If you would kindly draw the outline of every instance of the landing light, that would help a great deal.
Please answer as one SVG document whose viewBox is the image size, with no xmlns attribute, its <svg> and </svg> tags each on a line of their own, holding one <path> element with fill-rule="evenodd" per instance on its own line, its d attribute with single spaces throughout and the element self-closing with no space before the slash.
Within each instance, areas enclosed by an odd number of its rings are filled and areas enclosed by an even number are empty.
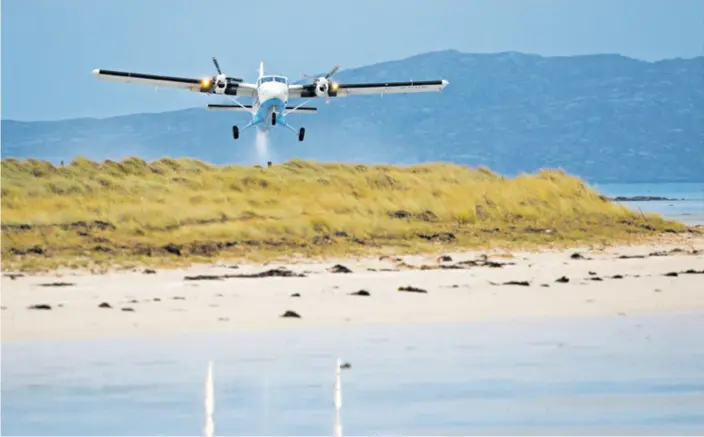
<svg viewBox="0 0 704 437">
<path fill-rule="evenodd" d="M 333 82 L 332 85 L 332 89 L 336 91 L 338 89 L 339 85 L 338 83 Z"/>
<path fill-rule="evenodd" d="M 203 87 L 209 87 L 211 82 L 210 79 L 205 78 L 207 79 L 202 79 L 202 81 L 201 82 Z"/>
</svg>

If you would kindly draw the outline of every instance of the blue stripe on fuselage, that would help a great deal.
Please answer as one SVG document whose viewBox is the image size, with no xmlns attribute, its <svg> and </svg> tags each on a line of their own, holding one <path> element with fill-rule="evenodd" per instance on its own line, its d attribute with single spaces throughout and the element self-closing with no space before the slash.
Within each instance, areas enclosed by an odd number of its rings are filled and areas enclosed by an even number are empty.
<svg viewBox="0 0 704 437">
<path fill-rule="evenodd" d="M 285 108 L 285 104 L 281 99 L 277 98 L 271 98 L 261 103 L 255 115 L 254 120 L 254 124 L 259 124 L 263 122 L 266 124 L 271 124 L 271 117 L 270 115 L 272 110 L 275 109 L 278 114 L 283 114 Z"/>
</svg>

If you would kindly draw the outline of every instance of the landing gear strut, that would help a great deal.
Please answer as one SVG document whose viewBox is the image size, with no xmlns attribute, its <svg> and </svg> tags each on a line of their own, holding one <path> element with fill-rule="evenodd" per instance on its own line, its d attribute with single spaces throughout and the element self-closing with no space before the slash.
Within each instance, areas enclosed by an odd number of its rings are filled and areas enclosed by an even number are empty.
<svg viewBox="0 0 704 437">
<path fill-rule="evenodd" d="M 298 138 L 300 143 L 301 142 L 304 140 L 305 132 L 305 128 L 301 127 L 299 131 Z"/>
<path fill-rule="evenodd" d="M 233 135 L 233 137 L 236 141 L 239 137 L 239 130 L 238 126 L 233 126 L 232 129 Z"/>
<path fill-rule="evenodd" d="M 277 116 L 276 112 L 272 112 L 272 125 L 275 126 L 277 121 Z"/>
</svg>

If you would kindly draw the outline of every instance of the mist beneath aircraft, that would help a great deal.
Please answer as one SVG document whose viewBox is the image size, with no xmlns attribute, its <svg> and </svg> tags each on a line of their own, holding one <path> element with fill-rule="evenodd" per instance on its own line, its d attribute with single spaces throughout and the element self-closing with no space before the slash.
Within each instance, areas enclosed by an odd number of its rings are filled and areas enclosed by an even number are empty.
<svg viewBox="0 0 704 437">
<path fill-rule="evenodd" d="M 261 165 L 265 165 L 269 161 L 270 156 L 269 137 L 267 132 L 260 131 L 259 129 L 256 129 L 256 145 L 257 159 Z"/>
</svg>

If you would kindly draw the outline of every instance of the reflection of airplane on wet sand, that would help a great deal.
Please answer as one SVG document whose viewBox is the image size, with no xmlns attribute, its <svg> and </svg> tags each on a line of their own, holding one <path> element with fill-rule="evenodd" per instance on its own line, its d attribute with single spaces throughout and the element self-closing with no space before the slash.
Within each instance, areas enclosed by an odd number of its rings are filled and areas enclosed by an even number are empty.
<svg viewBox="0 0 704 437">
<path fill-rule="evenodd" d="M 100 79 L 113 81 L 183 89 L 208 94 L 225 95 L 233 101 L 234 105 L 211 104 L 206 107 L 210 110 L 224 110 L 248 112 L 252 115 L 252 120 L 240 130 L 237 126 L 233 126 L 233 136 L 236 140 L 241 132 L 255 125 L 264 131 L 271 126 L 280 125 L 296 132 L 294 128 L 287 123 L 286 116 L 291 113 L 315 113 L 318 109 L 302 105 L 314 98 L 325 98 L 327 103 L 331 97 L 342 97 L 350 95 L 399 94 L 422 92 L 439 92 L 449 83 L 445 80 L 375 83 L 352 83 L 344 84 L 331 81 L 332 75 L 336 73 L 340 66 L 335 66 L 327 75 L 311 79 L 313 84 L 290 84 L 286 77 L 278 75 L 264 75 L 263 62 L 259 65 L 259 75 L 256 83 L 247 83 L 243 79 L 228 77 L 222 73 L 216 59 L 212 58 L 218 74 L 204 79 L 176 77 L 96 69 L 92 72 Z M 289 99 L 304 98 L 308 99 L 297 106 L 288 106 Z M 236 97 L 253 97 L 252 105 L 241 104 Z M 299 141 L 303 141 L 306 129 L 300 128 L 298 135 Z"/>
<path fill-rule="evenodd" d="M 203 429 L 204 437 L 213 437 L 214 433 L 214 419 L 213 421 L 214 405 L 213 362 L 209 361 L 205 386 L 205 394 L 204 398 L 206 422 Z M 336 364 L 334 401 L 335 411 L 335 416 L 333 433 L 333 437 L 342 437 L 341 408 L 342 404 L 341 377 L 340 373 L 341 369 L 350 368 L 349 363 L 344 363 L 344 365 L 338 357 Z"/>
</svg>

